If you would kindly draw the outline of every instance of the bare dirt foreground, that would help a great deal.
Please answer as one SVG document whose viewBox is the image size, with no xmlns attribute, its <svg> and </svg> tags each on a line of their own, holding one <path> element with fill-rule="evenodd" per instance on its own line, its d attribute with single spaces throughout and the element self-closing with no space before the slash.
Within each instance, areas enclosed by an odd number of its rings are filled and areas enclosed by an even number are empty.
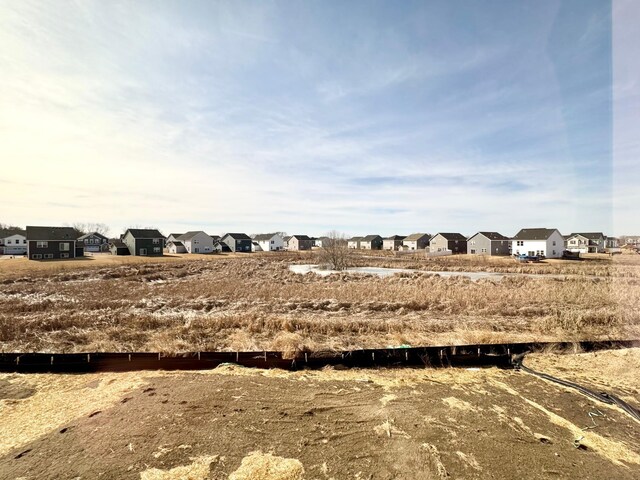
<svg viewBox="0 0 640 480">
<path fill-rule="evenodd" d="M 472 370 L 454 369 L 337 370 L 292 372 L 256 370 L 227 365 L 207 372 L 64 375 L 0 375 L 0 478 L 155 479 L 394 479 L 553 478 L 640 479 L 640 424 L 616 408 L 600 404 L 578 393 L 522 372 L 493 369 Z M 640 348 L 575 355 L 536 354 L 526 358 L 527 366 L 617 394 L 637 407 L 640 403 L 639 386 Z"/>
</svg>

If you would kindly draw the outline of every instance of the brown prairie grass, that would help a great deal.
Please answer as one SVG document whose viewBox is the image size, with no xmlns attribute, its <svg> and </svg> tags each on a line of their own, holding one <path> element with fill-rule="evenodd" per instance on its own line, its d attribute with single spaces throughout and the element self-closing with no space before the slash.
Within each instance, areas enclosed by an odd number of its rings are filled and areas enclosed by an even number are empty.
<svg viewBox="0 0 640 480">
<path fill-rule="evenodd" d="M 640 327 L 640 263 L 628 259 L 620 265 L 627 269 L 625 276 L 614 276 L 617 263 L 607 260 L 580 263 L 581 272 L 557 278 L 509 276 L 501 280 L 472 281 L 463 277 L 446 278 L 421 272 L 384 278 L 338 274 L 322 277 L 313 274 L 297 275 L 287 269 L 291 262 L 309 262 L 311 255 L 286 254 L 282 255 L 252 255 L 206 260 L 180 260 L 110 265 L 105 267 L 39 271 L 26 275 L 7 276 L 0 287 L 0 349 L 4 351 L 96 351 L 279 350 L 291 356 L 297 352 L 318 349 L 376 348 L 402 344 L 421 345 L 522 341 L 599 339 L 639 335 Z M 594 277 L 589 268 L 607 268 L 610 274 Z M 553 264 L 556 273 L 565 271 Z"/>
</svg>

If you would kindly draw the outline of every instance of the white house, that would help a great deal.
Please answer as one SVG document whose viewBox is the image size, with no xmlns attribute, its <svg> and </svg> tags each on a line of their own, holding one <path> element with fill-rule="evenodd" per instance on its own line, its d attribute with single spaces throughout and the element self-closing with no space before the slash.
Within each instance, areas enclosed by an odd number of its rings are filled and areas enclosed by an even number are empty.
<svg viewBox="0 0 640 480">
<path fill-rule="evenodd" d="M 191 254 L 204 253 L 213 253 L 213 244 L 214 242 L 212 237 L 203 231 L 191 231 L 179 236 L 176 240 L 182 243 L 187 252 Z"/>
<path fill-rule="evenodd" d="M 266 252 L 271 251 L 279 251 L 285 249 L 285 245 L 284 238 L 280 235 L 276 233 L 270 233 L 268 234 L 258 234 L 253 237 L 253 242 L 257 243 L 261 249 L 261 250 Z M 261 251 L 256 249 L 255 251 Z"/>
<path fill-rule="evenodd" d="M 15 229 L 2 229 L 0 232 L 0 254 L 9 255 L 25 255 L 27 252 L 27 248 L 26 231 Z"/>
<path fill-rule="evenodd" d="M 567 249 L 572 252 L 589 253 L 600 253 L 605 251 L 606 247 L 605 243 L 606 237 L 602 232 L 589 232 L 585 233 L 572 233 L 567 239 Z"/>
<path fill-rule="evenodd" d="M 561 258 L 564 250 L 564 238 L 557 229 L 537 228 L 531 229 L 521 229 L 511 240 L 511 248 L 512 254 L 516 255 L 543 256 L 547 258 Z"/>
<path fill-rule="evenodd" d="M 361 247 L 361 243 L 363 239 L 363 237 L 356 237 L 358 236 L 348 239 L 348 248 L 353 249 L 358 249 Z"/>
<path fill-rule="evenodd" d="M 168 241 L 166 246 L 169 254 L 180 254 L 187 253 L 187 251 L 184 245 L 181 241 L 177 240 L 172 240 L 174 241 Z"/>
</svg>

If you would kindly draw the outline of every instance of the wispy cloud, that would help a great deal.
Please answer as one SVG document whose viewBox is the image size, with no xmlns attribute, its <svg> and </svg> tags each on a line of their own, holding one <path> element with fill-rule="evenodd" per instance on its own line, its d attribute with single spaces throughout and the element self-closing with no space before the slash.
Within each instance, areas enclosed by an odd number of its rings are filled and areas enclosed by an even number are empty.
<svg viewBox="0 0 640 480">
<path fill-rule="evenodd" d="M 21 224 L 102 221 L 118 229 L 131 224 L 154 224 L 168 231 L 190 224 L 219 233 L 226 230 L 281 230 L 320 233 L 335 228 L 357 233 L 496 229 L 510 235 L 524 223 L 555 226 L 565 230 L 610 229 L 612 195 L 630 202 L 637 198 L 632 184 L 623 180 L 611 191 L 611 102 L 611 78 L 597 73 L 612 62 L 603 2 L 581 2 L 582 14 L 568 20 L 556 6 L 502 5 L 494 10 L 470 5 L 464 15 L 450 1 L 396 5 L 360 3 L 224 2 L 83 2 L 79 4 L 23 1 L 5 4 L 0 19 L 0 155 L 12 168 L 0 172 L 4 201 L 3 220 Z M 623 100 L 637 93 L 637 77 L 626 77 L 612 93 Z M 632 137 L 618 143 L 621 166 L 638 151 Z M 630 213 L 617 221 L 616 230 L 640 230 L 637 218 Z M 555 39 L 559 21 L 568 34 Z M 557 57 L 569 64 L 558 70 Z"/>
</svg>

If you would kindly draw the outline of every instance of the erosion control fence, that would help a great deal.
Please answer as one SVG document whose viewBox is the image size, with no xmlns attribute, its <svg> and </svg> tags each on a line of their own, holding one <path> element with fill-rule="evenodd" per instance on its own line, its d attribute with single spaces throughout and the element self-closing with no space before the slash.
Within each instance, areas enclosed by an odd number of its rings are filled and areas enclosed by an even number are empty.
<svg viewBox="0 0 640 480">
<path fill-rule="evenodd" d="M 149 353 L 144 352 L 130 353 L 0 353 L 0 371 L 24 373 L 68 373 L 150 370 L 200 370 L 214 368 L 221 364 L 232 363 L 247 367 L 264 368 L 278 368 L 291 370 L 337 366 L 365 368 L 401 366 L 418 366 L 441 367 L 455 366 L 476 367 L 488 366 L 509 367 L 524 353 L 547 350 L 560 351 L 589 351 L 640 346 L 640 340 L 492 344 L 351 350 L 342 352 L 329 351 L 299 352 L 290 357 L 280 352 L 196 352 L 177 354 Z"/>
</svg>

